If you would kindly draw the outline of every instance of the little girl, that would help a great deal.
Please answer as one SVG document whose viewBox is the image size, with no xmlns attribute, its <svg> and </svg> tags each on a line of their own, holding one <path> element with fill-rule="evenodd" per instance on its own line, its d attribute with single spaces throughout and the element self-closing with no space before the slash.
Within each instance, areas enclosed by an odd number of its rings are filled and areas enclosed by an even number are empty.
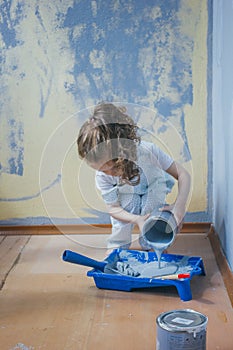
<svg viewBox="0 0 233 350">
<path fill-rule="evenodd" d="M 77 141 L 79 154 L 92 168 L 96 169 L 96 185 L 100 192 L 107 206 L 110 215 L 112 226 L 112 232 L 107 241 L 107 247 L 110 249 L 117 247 L 127 249 L 131 243 L 131 234 L 133 226 L 136 224 L 141 232 L 144 224 L 151 212 L 162 208 L 173 212 L 178 225 L 181 223 L 186 211 L 186 206 L 190 189 L 190 177 L 187 171 L 179 164 L 155 145 L 153 143 L 142 141 L 137 133 L 138 127 L 130 116 L 128 116 L 124 107 L 118 107 L 110 103 L 103 103 L 96 106 L 92 117 L 84 123 L 80 130 Z M 178 181 L 178 194 L 174 205 L 165 206 L 165 199 L 168 192 L 166 177 L 166 173 L 170 175 Z M 141 234 L 139 239 L 142 249 L 151 249 L 146 244 Z"/>
</svg>

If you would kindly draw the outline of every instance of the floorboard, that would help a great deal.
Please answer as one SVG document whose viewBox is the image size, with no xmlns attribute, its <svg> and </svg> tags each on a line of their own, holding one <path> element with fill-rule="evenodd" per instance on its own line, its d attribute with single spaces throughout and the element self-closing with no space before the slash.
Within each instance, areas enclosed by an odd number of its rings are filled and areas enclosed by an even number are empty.
<svg viewBox="0 0 233 350">
<path fill-rule="evenodd" d="M 97 289 L 93 280 L 85 275 L 89 267 L 70 264 L 62 261 L 61 256 L 65 249 L 70 249 L 100 260 L 104 259 L 106 252 L 102 247 L 107 235 L 37 236 L 7 237 L 0 241 L 0 272 L 4 282 L 0 294 L 0 338 L 1 350 L 14 350 L 18 349 L 29 350 L 90 350 L 94 349 L 109 350 L 127 350 L 136 349 L 154 350 L 156 346 L 156 317 L 162 312 L 177 309 L 193 309 L 203 313 L 208 317 L 207 334 L 207 350 L 233 350 L 233 344 L 232 332 L 233 326 L 233 311 L 227 291 L 207 234 L 179 234 L 169 253 L 202 257 L 207 275 L 193 277 L 191 284 L 193 299 L 187 302 L 181 301 L 175 288 L 152 288 L 127 292 Z M 134 242 L 135 249 L 138 243 Z"/>
</svg>

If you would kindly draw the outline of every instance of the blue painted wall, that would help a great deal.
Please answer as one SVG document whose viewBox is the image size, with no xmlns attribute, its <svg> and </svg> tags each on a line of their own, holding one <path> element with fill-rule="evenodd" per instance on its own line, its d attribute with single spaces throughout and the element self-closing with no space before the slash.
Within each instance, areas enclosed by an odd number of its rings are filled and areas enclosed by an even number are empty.
<svg viewBox="0 0 233 350">
<path fill-rule="evenodd" d="M 233 185 L 232 179 L 233 167 L 233 141 L 232 137 L 233 129 L 233 101 L 232 97 L 233 85 L 233 70 L 232 66 L 233 52 L 231 41 L 233 30 L 232 15 L 233 17 L 233 7 L 231 2 L 222 2 L 214 1 L 213 34 L 213 151 L 213 197 L 214 201 L 213 212 L 213 220 L 216 230 L 219 235 L 223 250 L 226 255 L 230 266 L 233 272 L 233 237 L 232 233 L 233 229 L 233 207 L 232 203 Z"/>
</svg>

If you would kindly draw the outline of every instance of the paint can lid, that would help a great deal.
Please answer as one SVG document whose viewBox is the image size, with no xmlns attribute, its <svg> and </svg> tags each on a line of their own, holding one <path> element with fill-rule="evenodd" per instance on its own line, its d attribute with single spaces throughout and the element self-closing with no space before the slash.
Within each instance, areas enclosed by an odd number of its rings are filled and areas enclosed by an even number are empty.
<svg viewBox="0 0 233 350">
<path fill-rule="evenodd" d="M 179 310 L 175 310 L 167 312 L 165 312 L 159 315 L 156 320 L 157 324 L 162 328 L 166 330 L 175 332 L 190 331 L 199 331 L 205 328 L 208 320 L 208 318 L 204 315 L 200 313 L 190 309 L 183 309 Z"/>
</svg>

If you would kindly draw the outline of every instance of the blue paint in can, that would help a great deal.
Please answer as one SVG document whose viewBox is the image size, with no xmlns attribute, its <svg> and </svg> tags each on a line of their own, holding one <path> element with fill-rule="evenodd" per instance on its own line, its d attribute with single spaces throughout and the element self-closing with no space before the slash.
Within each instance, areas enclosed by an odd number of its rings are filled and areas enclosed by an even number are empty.
<svg viewBox="0 0 233 350">
<path fill-rule="evenodd" d="M 145 223 L 143 229 L 143 233 L 144 237 L 148 243 L 152 243 L 154 244 L 158 243 L 162 243 L 167 247 L 171 245 L 175 238 L 175 236 L 178 230 L 177 223 L 174 216 L 172 212 L 168 211 L 163 211 L 156 213 L 150 217 L 149 218 Z"/>
<path fill-rule="evenodd" d="M 162 252 L 172 244 L 178 231 L 177 223 L 174 216 L 172 212 L 163 210 L 165 211 L 158 212 L 148 218 L 143 226 L 142 235 L 147 245 L 154 249 L 158 259 L 158 264 L 160 268 L 160 264 L 161 256 Z"/>
</svg>

